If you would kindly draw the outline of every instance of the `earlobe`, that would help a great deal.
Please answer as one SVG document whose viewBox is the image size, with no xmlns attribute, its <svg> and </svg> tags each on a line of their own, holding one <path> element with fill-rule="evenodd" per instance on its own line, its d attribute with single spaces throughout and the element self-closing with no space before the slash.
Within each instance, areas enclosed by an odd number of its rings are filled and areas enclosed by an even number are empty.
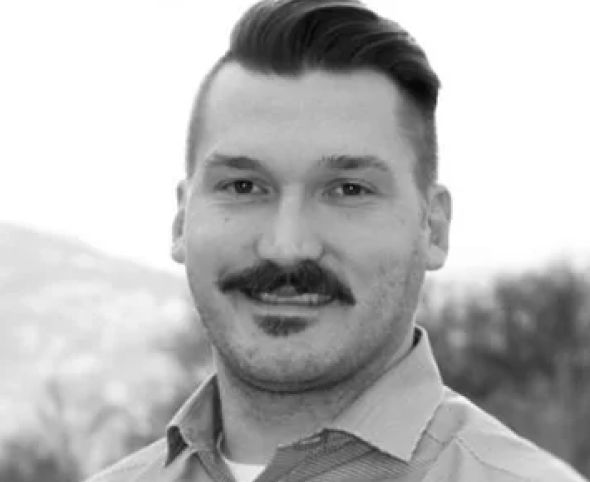
<svg viewBox="0 0 590 482">
<path fill-rule="evenodd" d="M 186 203 L 186 181 L 180 181 L 177 186 L 176 194 L 177 200 L 177 212 L 174 218 L 172 226 L 172 237 L 171 256 L 174 261 L 183 264 L 185 260 L 185 238 L 184 227 Z"/>
<path fill-rule="evenodd" d="M 449 246 L 449 237 L 450 223 L 452 215 L 452 200 L 449 191 L 443 185 L 435 185 L 431 192 L 428 217 L 428 233 L 427 270 L 437 270 L 443 266 L 447 258 Z"/>
</svg>

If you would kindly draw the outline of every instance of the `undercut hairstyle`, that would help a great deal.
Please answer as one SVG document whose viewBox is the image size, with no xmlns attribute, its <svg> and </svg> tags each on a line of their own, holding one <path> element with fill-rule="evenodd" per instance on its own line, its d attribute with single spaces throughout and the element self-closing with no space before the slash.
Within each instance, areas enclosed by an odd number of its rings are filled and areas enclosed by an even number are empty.
<svg viewBox="0 0 590 482">
<path fill-rule="evenodd" d="M 195 100 L 190 120 L 186 154 L 186 176 L 191 177 L 194 171 L 199 132 L 202 122 L 202 105 L 216 73 L 227 63 L 234 62 L 251 71 L 264 74 L 296 77 L 313 70 L 342 73 L 368 69 L 384 74 L 399 88 L 410 109 L 406 109 L 409 117 L 416 118 L 408 129 L 416 150 L 418 163 L 415 167 L 415 176 L 418 187 L 423 193 L 437 179 L 437 146 L 435 114 L 440 83 L 424 52 L 411 36 L 394 21 L 381 17 L 357 0 L 262 0 L 255 4 L 238 20 L 231 33 L 229 49 L 217 62 L 204 79 Z"/>
</svg>

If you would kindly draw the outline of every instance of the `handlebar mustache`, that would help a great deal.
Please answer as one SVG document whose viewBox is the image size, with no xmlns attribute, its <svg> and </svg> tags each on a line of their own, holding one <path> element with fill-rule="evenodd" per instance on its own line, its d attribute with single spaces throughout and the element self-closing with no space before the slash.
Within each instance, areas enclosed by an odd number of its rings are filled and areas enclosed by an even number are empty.
<svg viewBox="0 0 590 482">
<path fill-rule="evenodd" d="M 276 263 L 267 260 L 257 265 L 235 273 L 229 273 L 220 278 L 217 284 L 221 292 L 237 291 L 252 293 L 271 292 L 283 286 L 293 286 L 298 293 L 316 293 L 328 295 L 346 304 L 354 305 L 356 302 L 351 290 L 332 272 L 319 266 L 314 260 L 304 260 L 290 267 L 281 266 Z"/>
</svg>

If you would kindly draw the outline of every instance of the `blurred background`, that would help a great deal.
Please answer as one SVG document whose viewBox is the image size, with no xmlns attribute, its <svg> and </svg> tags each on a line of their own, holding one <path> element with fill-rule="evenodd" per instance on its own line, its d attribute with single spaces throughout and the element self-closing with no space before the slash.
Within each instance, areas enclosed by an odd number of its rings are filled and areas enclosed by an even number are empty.
<svg viewBox="0 0 590 482">
<path fill-rule="evenodd" d="M 228 30 L 251 1 L 139 0 L 24 0 L 0 3 L 0 390 L 0 482 L 74 482 L 160 435 L 174 410 L 211 369 L 208 350 L 180 268 L 168 256 L 176 182 L 183 177 L 184 138 L 191 103 L 202 76 L 227 46 Z M 590 7 L 585 0 L 446 0 L 371 0 L 368 5 L 403 24 L 424 47 L 443 82 L 438 113 L 441 179 L 455 196 L 451 252 L 446 268 L 429 276 L 418 317 L 429 329 L 445 382 L 471 398 L 520 433 L 572 463 L 581 472 L 590 477 L 590 233 L 587 202 L 590 149 L 587 140 L 590 74 L 586 52 L 590 37 L 586 24 Z"/>
</svg>

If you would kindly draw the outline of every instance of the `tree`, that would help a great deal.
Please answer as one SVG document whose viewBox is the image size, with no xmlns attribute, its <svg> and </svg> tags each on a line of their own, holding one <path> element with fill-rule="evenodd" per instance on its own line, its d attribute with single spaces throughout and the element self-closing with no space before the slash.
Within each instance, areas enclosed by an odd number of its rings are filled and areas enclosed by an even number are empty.
<svg viewBox="0 0 590 482">
<path fill-rule="evenodd" d="M 168 337 L 157 341 L 154 346 L 155 351 L 163 354 L 174 362 L 174 373 L 170 373 L 168 381 L 170 395 L 153 403 L 146 423 L 142 431 L 131 431 L 127 434 L 125 442 L 128 451 L 133 451 L 161 437 L 168 422 L 183 403 L 213 369 L 212 366 L 211 349 L 198 316 L 194 310 L 190 310 L 187 322 L 179 331 L 171 333 Z"/>
<path fill-rule="evenodd" d="M 568 460 L 581 471 L 590 474 L 590 436 L 585 428 L 590 417 L 590 332 L 590 283 L 586 272 L 575 270 L 566 265 L 553 265 L 540 272 L 498 278 L 488 292 L 470 293 L 459 299 L 450 299 L 438 307 L 426 306 L 421 315 L 421 322 L 428 326 L 441 371 L 446 383 L 496 415 L 515 430 Z"/>
<path fill-rule="evenodd" d="M 3 442 L 0 460 L 0 482 L 76 482 L 82 480 L 86 474 L 126 454 L 125 440 L 129 433 L 137 432 L 142 423 L 135 414 L 126 407 L 111 403 L 102 396 L 102 388 L 99 383 L 73 387 L 70 380 L 54 375 L 46 381 L 44 389 L 37 405 L 37 411 L 33 421 Z"/>
<path fill-rule="evenodd" d="M 5 443 L 2 448 L 2 456 L 0 460 L 0 481 L 5 482 L 78 482 L 80 473 L 73 467 L 65 466 L 60 458 L 45 446 L 41 445 L 34 434 L 26 433 Z"/>
</svg>

